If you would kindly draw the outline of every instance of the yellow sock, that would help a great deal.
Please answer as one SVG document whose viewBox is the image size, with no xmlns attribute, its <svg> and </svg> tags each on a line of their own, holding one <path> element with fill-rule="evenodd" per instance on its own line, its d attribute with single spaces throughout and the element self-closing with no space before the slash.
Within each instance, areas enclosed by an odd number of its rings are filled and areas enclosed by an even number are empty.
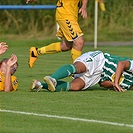
<svg viewBox="0 0 133 133">
<path fill-rule="evenodd" d="M 99 1 L 100 7 L 100 8 L 102 11 L 106 11 L 105 5 L 103 1 L 104 0 L 97 0 L 98 3 Z"/>
<path fill-rule="evenodd" d="M 107 10 L 105 8 L 105 4 L 104 3 L 100 3 L 100 7 L 102 11 L 103 11 Z"/>
<path fill-rule="evenodd" d="M 73 63 L 75 59 L 79 57 L 81 55 L 82 51 L 79 51 L 73 48 L 72 48 L 71 52 L 72 62 Z"/>
<path fill-rule="evenodd" d="M 56 53 L 61 52 L 60 43 L 61 42 L 55 42 L 57 43 L 52 43 L 47 46 L 43 46 L 45 47 L 38 48 L 38 50 L 37 50 L 39 55 L 44 54 L 52 54 Z"/>
</svg>

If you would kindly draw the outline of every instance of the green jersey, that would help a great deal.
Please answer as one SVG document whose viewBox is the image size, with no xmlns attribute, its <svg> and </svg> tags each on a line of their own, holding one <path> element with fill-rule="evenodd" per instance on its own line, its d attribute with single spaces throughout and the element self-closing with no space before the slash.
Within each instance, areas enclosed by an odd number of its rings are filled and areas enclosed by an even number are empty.
<svg viewBox="0 0 133 133">
<path fill-rule="evenodd" d="M 103 74 L 102 72 L 100 82 L 102 82 L 106 80 L 110 80 L 110 81 L 114 82 L 115 74 L 118 62 L 124 60 L 128 60 L 130 62 L 130 66 L 129 66 L 128 70 L 123 71 L 123 72 L 120 79 L 119 84 L 123 89 L 125 89 L 130 90 L 133 85 L 133 60 L 130 59 L 125 57 L 125 58 L 120 57 L 112 55 L 108 53 L 105 53 L 104 55 L 105 59 L 105 63 L 103 69 Z"/>
</svg>

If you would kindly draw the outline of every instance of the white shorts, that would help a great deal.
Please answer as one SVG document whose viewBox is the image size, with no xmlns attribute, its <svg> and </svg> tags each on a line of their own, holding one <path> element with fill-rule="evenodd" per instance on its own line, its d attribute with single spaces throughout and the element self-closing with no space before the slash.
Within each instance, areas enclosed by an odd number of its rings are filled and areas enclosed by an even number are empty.
<svg viewBox="0 0 133 133">
<path fill-rule="evenodd" d="M 84 54 L 83 54 L 78 58 L 74 61 L 74 63 L 77 62 L 82 62 L 86 67 L 86 72 L 79 74 L 75 74 L 74 77 L 75 78 L 79 77 L 80 78 L 85 82 L 85 87 L 81 90 L 84 90 L 98 83 L 100 79 L 101 73 L 103 72 L 103 68 L 105 61 L 105 59 L 103 53 L 100 51 L 96 51 L 92 52 L 88 52 Z"/>
</svg>

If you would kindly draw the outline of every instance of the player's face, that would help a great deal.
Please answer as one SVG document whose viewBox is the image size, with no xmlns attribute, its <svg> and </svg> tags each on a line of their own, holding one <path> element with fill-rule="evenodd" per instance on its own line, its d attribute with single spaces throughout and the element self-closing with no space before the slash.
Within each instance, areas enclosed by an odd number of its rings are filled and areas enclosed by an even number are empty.
<svg viewBox="0 0 133 133">
<path fill-rule="evenodd" d="M 10 69 L 11 73 L 12 76 L 14 73 L 15 73 L 18 68 L 18 63 L 16 63 L 11 67 L 11 71 Z"/>
</svg>

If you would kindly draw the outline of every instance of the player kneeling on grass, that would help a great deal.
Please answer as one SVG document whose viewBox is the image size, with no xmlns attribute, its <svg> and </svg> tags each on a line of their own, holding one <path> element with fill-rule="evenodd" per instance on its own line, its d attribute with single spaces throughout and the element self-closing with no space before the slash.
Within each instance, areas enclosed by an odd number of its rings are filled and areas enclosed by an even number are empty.
<svg viewBox="0 0 133 133">
<path fill-rule="evenodd" d="M 16 77 L 12 75 L 16 72 L 16 71 L 18 67 L 17 58 L 17 56 L 13 54 L 12 54 L 10 58 L 8 58 L 10 59 L 6 58 L 0 61 L 0 91 L 11 92 L 9 91 L 14 91 L 16 90 L 18 86 L 18 82 Z"/>
<path fill-rule="evenodd" d="M 78 58 L 75 61 L 73 65 L 65 65 L 59 68 L 53 75 L 49 76 L 45 76 L 44 79 L 45 83 L 34 79 L 29 89 L 38 91 L 43 88 L 52 91 L 50 92 L 69 91 L 76 91 L 88 89 L 90 87 L 98 83 L 102 86 L 106 88 L 112 88 L 116 91 L 123 92 L 125 92 L 125 90 L 132 90 L 133 88 L 133 60 L 128 58 L 124 58 L 116 56 L 106 53 L 104 54 L 100 51 L 96 51 L 92 52 L 89 52 L 82 55 Z M 74 79 L 70 82 L 61 81 L 60 79 L 70 76 L 70 75 L 74 74 Z"/>
</svg>

